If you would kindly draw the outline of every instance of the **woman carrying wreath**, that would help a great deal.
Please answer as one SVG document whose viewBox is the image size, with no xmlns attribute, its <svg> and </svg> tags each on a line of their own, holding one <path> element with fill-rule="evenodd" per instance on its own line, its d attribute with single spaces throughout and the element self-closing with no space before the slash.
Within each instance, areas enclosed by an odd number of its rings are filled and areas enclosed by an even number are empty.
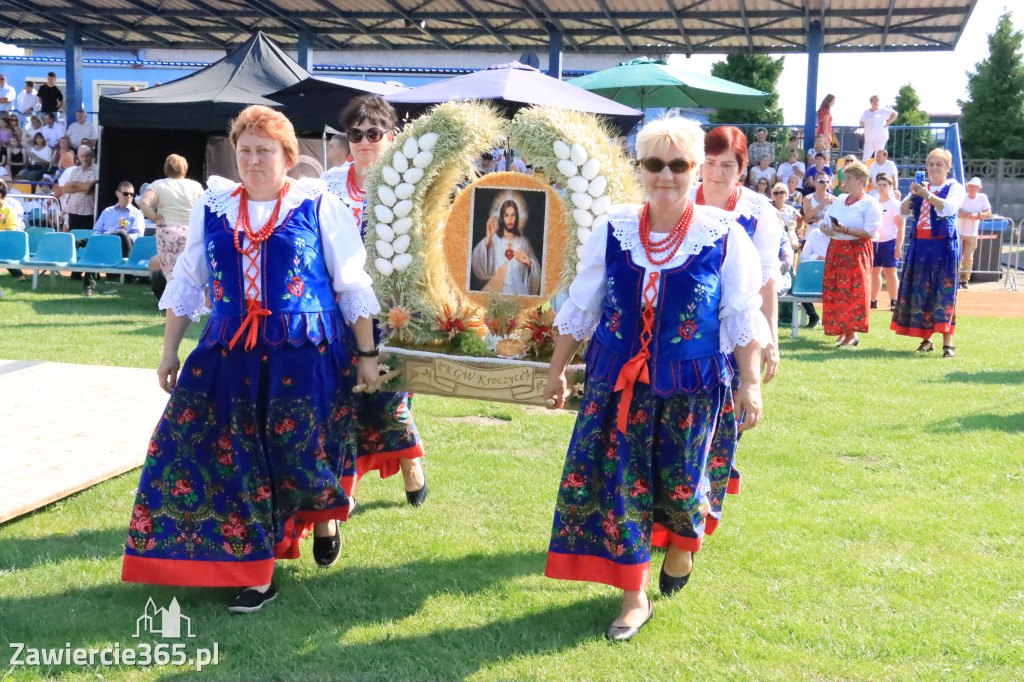
<svg viewBox="0 0 1024 682">
<path fill-rule="evenodd" d="M 272 579 L 275 558 L 298 558 L 300 540 L 315 523 L 314 558 L 323 566 L 334 562 L 341 546 L 338 525 L 350 515 L 344 479 L 354 476 L 355 443 L 352 437 L 352 388 L 356 380 L 375 388 L 378 374 L 371 319 L 380 309 L 364 266 L 366 253 L 350 213 L 336 199 L 313 184 L 293 183 L 285 176 L 299 153 L 292 124 L 281 114 L 263 106 L 249 106 L 231 123 L 230 135 L 242 184 L 207 190 L 192 209 L 186 243 L 159 306 L 167 310 L 163 357 L 157 372 L 160 385 L 172 395 L 152 437 L 132 514 L 121 579 L 159 585 L 244 587 L 228 608 L 235 612 L 254 612 L 277 595 Z M 187 328 L 203 314 L 208 289 L 213 311 L 199 342 L 179 373 L 178 348 Z M 344 340 L 350 327 L 358 343 L 351 353 Z"/>
<path fill-rule="evenodd" d="M 587 379 L 558 494 L 546 572 L 548 577 L 604 583 L 624 590 L 621 611 L 606 633 L 609 640 L 629 640 L 654 613 L 645 591 L 650 579 L 651 544 L 669 546 L 658 584 L 662 593 L 671 596 L 685 584 L 693 554 L 717 522 L 711 514 L 711 479 L 729 475 L 737 432 L 756 426 L 761 414 L 759 363 L 761 345 L 771 343 L 771 333 L 759 308 L 761 280 L 758 255 L 743 227 L 721 210 L 696 205 L 689 192 L 703 158 L 704 133 L 695 122 L 672 118 L 649 123 L 639 134 L 636 142 L 648 204 L 613 207 L 609 221 L 598 224 L 582 248 L 581 268 L 554 323 L 559 330 L 545 394 L 553 407 L 563 406 L 566 390 L 565 368 L 584 338 L 592 338 L 586 354 Z M 708 449 L 717 433 L 733 445 L 722 457 L 709 458 Z M 739 393 L 733 394 L 729 353 L 734 351 L 743 380 Z"/>
<path fill-rule="evenodd" d="M 962 184 L 947 177 L 952 165 L 952 157 L 948 150 L 937 148 L 929 153 L 926 160 L 927 183 L 912 183 L 908 197 L 901 203 L 901 214 L 913 216 L 913 224 L 897 301 L 890 328 L 898 334 L 923 339 L 916 352 L 931 352 L 934 347 L 931 338 L 935 333 L 943 334 L 943 358 L 953 358 L 956 348 L 952 345 L 956 319 L 955 314 L 958 273 L 961 246 L 957 229 L 957 214 L 966 197 L 966 190 Z"/>
<path fill-rule="evenodd" d="M 411 411 L 412 393 L 380 391 L 371 395 L 365 394 L 357 399 L 355 424 L 358 431 L 357 477 L 346 492 L 352 496 L 359 479 L 371 471 L 378 471 L 381 478 L 388 478 L 401 470 L 408 504 L 418 506 L 425 502 L 428 491 L 422 460 L 424 448 Z M 341 113 L 341 129 L 346 131 L 353 162 L 327 171 L 321 178 L 326 181 L 328 190 L 342 201 L 352 213 L 357 223 L 365 224 L 362 219 L 366 193 L 365 187 L 371 172 L 394 138 L 397 120 L 394 108 L 380 96 L 365 95 L 353 99 Z"/>
</svg>

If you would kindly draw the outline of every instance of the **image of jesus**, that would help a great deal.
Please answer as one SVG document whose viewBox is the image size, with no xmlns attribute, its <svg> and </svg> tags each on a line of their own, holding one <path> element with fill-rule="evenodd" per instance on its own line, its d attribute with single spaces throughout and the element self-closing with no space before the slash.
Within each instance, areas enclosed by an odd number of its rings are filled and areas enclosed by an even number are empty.
<svg viewBox="0 0 1024 682">
<path fill-rule="evenodd" d="M 471 264 L 473 277 L 484 283 L 481 291 L 518 295 L 540 296 L 541 284 L 541 267 L 532 247 L 523 234 L 520 222 L 520 209 L 516 201 L 509 199 L 501 203 L 497 217 L 489 217 L 486 224 L 486 236 L 473 247 Z"/>
</svg>

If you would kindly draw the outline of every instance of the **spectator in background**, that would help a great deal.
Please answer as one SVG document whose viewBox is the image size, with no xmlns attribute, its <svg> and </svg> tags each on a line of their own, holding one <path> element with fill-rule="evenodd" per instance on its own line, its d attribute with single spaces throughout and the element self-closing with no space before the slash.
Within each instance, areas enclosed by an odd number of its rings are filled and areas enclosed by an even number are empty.
<svg viewBox="0 0 1024 682">
<path fill-rule="evenodd" d="M 769 179 L 764 177 L 763 177 L 757 180 L 754 190 L 757 194 L 764 196 L 771 199 Z"/>
<path fill-rule="evenodd" d="M 51 173 L 57 173 L 60 169 L 60 161 L 65 152 L 70 152 L 74 155 L 75 146 L 72 146 L 68 136 L 64 136 L 59 139 L 58 144 L 52 151 L 50 166 L 51 168 Z"/>
<path fill-rule="evenodd" d="M 116 191 L 117 203 L 104 209 L 96 221 L 93 230 L 93 235 L 113 234 L 121 239 L 122 258 L 127 258 L 130 253 L 134 240 L 143 235 L 145 219 L 141 211 L 131 203 L 135 195 L 133 184 L 127 181 L 123 181 L 118 184 Z M 98 276 L 97 273 L 85 273 L 83 295 L 88 296 L 93 295 Z M 86 246 L 89 238 L 76 241 L 76 247 Z"/>
<path fill-rule="evenodd" d="M 70 141 L 73 149 L 85 144 L 95 147 L 99 137 L 98 130 L 94 124 L 88 121 L 88 113 L 83 109 L 79 109 L 76 113 L 76 121 L 72 123 L 67 127 L 66 134 Z"/>
<path fill-rule="evenodd" d="M 25 83 L 24 90 L 18 94 L 15 100 L 15 111 L 22 120 L 33 115 L 40 102 L 39 98 L 35 90 L 33 81 L 27 80 Z"/>
<path fill-rule="evenodd" d="M 980 220 L 984 220 L 992 217 L 992 213 L 990 201 L 986 194 L 980 192 L 982 185 L 981 179 L 977 175 L 968 181 L 966 188 L 967 195 L 958 212 L 958 227 L 962 240 L 962 254 L 959 275 L 959 286 L 963 289 L 968 288 L 968 283 L 973 267 L 973 257 L 977 246 L 978 236 L 978 224 Z"/>
<path fill-rule="evenodd" d="M 33 146 L 27 150 L 27 167 L 21 172 L 20 177 L 30 181 L 38 181 L 46 171 L 49 170 L 52 152 L 46 141 L 45 136 L 41 133 L 36 133 L 33 142 Z"/>
<path fill-rule="evenodd" d="M 832 117 L 831 108 L 836 100 L 834 94 L 827 94 L 823 100 L 817 112 L 817 121 L 816 136 L 820 135 L 824 137 L 824 140 L 827 147 L 831 146 L 833 137 L 832 128 Z"/>
<path fill-rule="evenodd" d="M 526 165 L 522 158 L 513 150 L 510 151 L 510 163 L 508 167 L 509 171 L 522 173 L 526 174 L 528 170 Z"/>
<path fill-rule="evenodd" d="M 7 200 L 8 187 L 5 181 L 0 181 L 0 231 L 11 231 L 15 230 L 22 231 L 24 228 L 21 218 L 12 206 L 8 205 Z M 8 269 L 10 275 L 20 281 L 24 281 L 25 277 L 22 270 L 17 269 Z"/>
<path fill-rule="evenodd" d="M 891 187 L 894 192 L 897 199 L 899 198 L 898 185 L 898 170 L 896 164 L 890 160 L 887 150 L 883 147 L 875 150 L 875 162 L 869 166 L 869 171 L 871 178 L 871 186 L 875 184 L 878 175 L 884 173 L 889 178 Z"/>
<path fill-rule="evenodd" d="M 14 87 L 10 86 L 7 82 L 6 76 L 0 73 L 0 112 L 6 113 L 14 110 L 15 103 L 17 96 L 17 92 Z"/>
<path fill-rule="evenodd" d="M 49 147 L 53 148 L 57 146 L 59 139 L 65 134 L 65 130 L 64 126 L 56 121 L 56 114 L 52 113 L 45 113 L 43 117 L 43 126 L 40 132 L 42 133 Z"/>
<path fill-rule="evenodd" d="M 56 84 L 56 74 L 49 71 L 46 84 L 41 85 L 38 89 L 38 95 L 40 103 L 40 109 L 43 114 L 50 113 L 55 114 L 62 109 L 64 97 L 63 94 Z"/>
<path fill-rule="evenodd" d="M 895 110 L 879 107 L 880 99 L 878 95 L 872 95 L 869 100 L 870 108 L 864 111 L 860 119 L 860 124 L 864 130 L 864 137 L 863 162 L 867 163 L 877 150 L 885 148 L 889 138 L 889 125 L 899 116 Z M 895 174 L 889 177 L 895 178 Z"/>
<path fill-rule="evenodd" d="M 799 210 L 802 209 L 803 199 L 804 195 L 800 187 L 800 180 L 795 174 L 791 174 L 787 180 L 786 185 L 789 194 L 787 202 Z"/>
<path fill-rule="evenodd" d="M 826 164 L 827 157 L 825 153 L 818 152 L 814 159 L 814 164 L 808 171 L 806 175 L 805 186 L 805 195 L 817 190 L 817 177 L 820 175 L 826 175 L 826 185 L 829 190 L 833 187 L 833 174 L 831 168 Z"/>
<path fill-rule="evenodd" d="M 905 221 L 900 211 L 899 201 L 891 194 L 893 186 L 889 176 L 880 173 L 876 178 L 877 196 L 883 212 L 881 225 L 874 243 L 871 308 L 876 310 L 878 296 L 881 286 L 881 276 L 885 275 L 887 293 L 890 299 L 890 309 L 894 308 L 899 286 L 897 271 L 898 262 L 902 254 Z"/>
<path fill-rule="evenodd" d="M 804 198 L 804 217 L 808 230 L 821 228 L 823 223 L 828 224 L 828 210 L 835 198 L 828 190 L 828 178 L 824 173 L 820 173 L 814 178 L 815 191 Z"/>
<path fill-rule="evenodd" d="M 350 146 L 346 136 L 343 134 L 334 134 L 328 144 L 327 153 L 328 168 L 331 169 L 343 166 L 350 161 Z"/>
<path fill-rule="evenodd" d="M 22 142 L 19 135 L 13 133 L 7 150 L 7 165 L 10 175 L 13 177 L 23 171 L 26 165 L 25 153 L 22 147 Z"/>
<path fill-rule="evenodd" d="M 806 165 L 798 160 L 798 151 L 795 149 L 790 149 L 788 153 L 788 160 L 779 165 L 777 173 L 777 181 L 788 185 L 788 180 L 791 175 L 795 175 L 800 182 L 806 173 Z"/>
<path fill-rule="evenodd" d="M 813 146 L 806 151 L 806 165 L 809 167 L 814 164 L 814 160 L 817 154 L 820 153 L 830 154 L 829 144 L 823 135 L 820 134 L 815 136 L 815 141 Z M 825 159 L 829 159 L 827 155 Z"/>
<path fill-rule="evenodd" d="M 62 191 L 69 196 L 67 207 L 69 229 L 92 229 L 94 224 L 94 206 L 95 188 L 98 178 L 98 169 L 94 163 L 94 153 L 90 147 L 83 145 L 78 152 L 80 165 L 69 171 L 70 176 Z"/>
<path fill-rule="evenodd" d="M 760 127 L 755 130 L 755 142 L 749 145 L 748 150 L 748 157 L 749 163 L 752 167 L 759 163 L 762 157 L 767 156 L 769 160 L 767 164 L 772 165 L 775 163 L 775 148 L 774 144 L 767 141 L 767 129 Z"/>
<path fill-rule="evenodd" d="M 36 133 L 41 133 L 43 130 L 43 121 L 40 115 L 34 114 L 28 118 L 28 123 L 20 133 L 21 145 L 26 147 L 31 146 Z"/>
<path fill-rule="evenodd" d="M 762 155 L 758 160 L 757 165 L 750 168 L 748 175 L 748 186 L 755 189 L 759 193 L 768 195 L 767 189 L 776 183 L 776 176 L 775 169 L 770 166 L 771 158 L 767 155 Z M 764 192 L 758 189 L 758 184 L 762 179 L 767 183 Z"/>
<path fill-rule="evenodd" d="M 789 196 L 789 192 L 786 186 L 781 183 L 776 183 L 771 190 L 771 197 L 773 204 L 780 214 L 784 228 L 784 236 L 790 240 L 793 250 L 797 250 L 799 246 L 798 228 L 802 225 L 802 219 L 799 211 L 787 202 Z"/>
</svg>

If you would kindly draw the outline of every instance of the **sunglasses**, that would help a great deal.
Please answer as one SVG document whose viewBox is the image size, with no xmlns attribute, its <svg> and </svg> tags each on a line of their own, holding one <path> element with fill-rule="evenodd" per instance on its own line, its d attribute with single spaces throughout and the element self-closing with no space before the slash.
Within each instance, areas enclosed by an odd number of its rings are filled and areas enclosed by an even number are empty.
<svg viewBox="0 0 1024 682">
<path fill-rule="evenodd" d="M 667 166 L 673 174 L 679 174 L 688 172 L 697 165 L 695 162 L 680 158 L 675 159 L 667 163 L 661 159 L 656 157 L 648 157 L 642 159 L 638 162 L 644 169 L 652 173 L 659 173 Z"/>
<path fill-rule="evenodd" d="M 774 191 L 773 190 L 772 195 L 784 195 L 782 196 L 788 195 L 788 192 L 784 191 Z"/>
<path fill-rule="evenodd" d="M 371 143 L 379 142 L 387 132 L 382 129 L 377 127 L 372 127 L 364 131 L 357 128 L 350 128 L 347 132 L 347 139 L 353 143 L 358 143 L 362 141 L 364 137 Z"/>
<path fill-rule="evenodd" d="M 136 196 L 134 192 L 124 192 L 122 191 L 118 193 L 122 196 L 128 197 L 132 197 Z"/>
</svg>

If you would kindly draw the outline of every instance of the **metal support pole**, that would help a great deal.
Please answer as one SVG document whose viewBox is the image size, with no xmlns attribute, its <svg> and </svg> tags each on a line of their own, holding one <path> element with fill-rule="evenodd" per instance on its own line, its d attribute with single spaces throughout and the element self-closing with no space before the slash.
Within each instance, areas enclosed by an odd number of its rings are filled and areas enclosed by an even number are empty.
<svg viewBox="0 0 1024 682">
<path fill-rule="evenodd" d="M 817 127 L 817 91 L 819 60 L 819 56 L 822 50 L 824 41 L 822 28 L 820 22 L 812 21 L 809 25 L 807 37 L 808 65 L 804 134 L 804 146 L 806 150 L 813 146 L 815 132 Z"/>
<path fill-rule="evenodd" d="M 313 45 L 314 37 L 312 32 L 303 30 L 299 32 L 298 36 L 297 61 L 302 68 L 311 73 L 312 73 L 313 55 Z"/>
<path fill-rule="evenodd" d="M 554 78 L 561 79 L 562 75 L 562 51 L 563 35 L 552 25 L 548 24 L 549 36 L 549 58 L 547 74 Z"/>
<path fill-rule="evenodd" d="M 84 102 L 82 90 L 82 65 L 81 28 L 76 24 L 72 23 L 67 26 L 65 36 L 65 58 L 66 62 L 65 81 L 65 98 L 64 103 L 66 120 L 71 121 L 74 117 L 74 112 L 84 107 Z"/>
</svg>

